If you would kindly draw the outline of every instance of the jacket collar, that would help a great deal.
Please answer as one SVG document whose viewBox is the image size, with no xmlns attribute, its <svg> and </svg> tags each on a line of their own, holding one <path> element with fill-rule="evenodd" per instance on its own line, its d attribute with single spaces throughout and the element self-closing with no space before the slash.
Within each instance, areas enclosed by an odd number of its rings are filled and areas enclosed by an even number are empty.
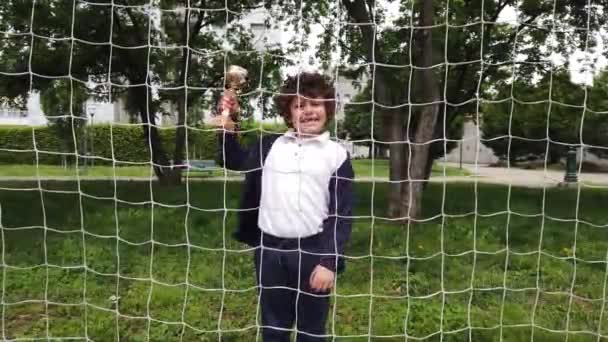
<svg viewBox="0 0 608 342">
<path fill-rule="evenodd" d="M 330 140 L 330 132 L 326 131 L 319 135 L 309 136 L 308 136 L 304 138 L 300 138 L 293 129 L 289 129 L 288 131 L 284 133 L 284 136 L 291 139 L 306 141 L 324 143 Z"/>
</svg>

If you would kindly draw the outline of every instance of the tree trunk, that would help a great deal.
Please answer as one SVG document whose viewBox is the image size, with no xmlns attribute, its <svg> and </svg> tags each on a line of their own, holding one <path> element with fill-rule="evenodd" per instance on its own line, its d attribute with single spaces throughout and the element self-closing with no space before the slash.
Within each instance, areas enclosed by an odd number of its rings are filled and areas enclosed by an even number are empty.
<svg viewBox="0 0 608 342">
<path fill-rule="evenodd" d="M 446 117 L 447 113 L 442 108 L 438 108 L 438 113 L 433 138 L 434 142 L 430 146 L 424 179 L 426 180 L 423 184 L 423 190 L 426 190 L 427 187 L 432 174 L 432 170 L 434 163 L 434 161 L 445 156 L 450 150 L 450 142 L 444 141 L 451 138 L 447 130 L 444 130 L 444 127 L 450 127 L 450 120 Z"/>
<path fill-rule="evenodd" d="M 187 96 L 187 90 L 184 88 L 184 96 L 177 99 L 177 126 L 175 138 L 175 149 L 173 155 L 173 165 L 176 166 L 173 170 L 172 181 L 171 183 L 176 185 L 181 184 L 182 178 L 182 169 L 184 166 L 184 152 L 186 144 L 186 127 L 185 122 L 187 107 L 185 96 Z"/>
<path fill-rule="evenodd" d="M 182 169 L 184 162 L 184 153 L 186 142 L 186 132 L 185 119 L 187 110 L 187 106 L 185 96 L 187 96 L 186 89 L 184 89 L 184 97 L 177 98 L 177 126 L 175 138 L 175 147 L 173 159 L 173 165 L 177 166 L 173 170 L 173 184 L 181 184 L 182 176 Z"/>
<path fill-rule="evenodd" d="M 420 19 L 422 27 L 428 27 L 421 32 L 421 42 L 420 63 L 422 68 L 420 72 L 422 84 L 422 98 L 424 103 L 431 103 L 421 110 L 420 117 L 415 132 L 414 139 L 415 143 L 412 147 L 412 154 L 409 167 L 410 175 L 410 181 L 407 186 L 403 186 L 402 206 L 406 213 L 407 219 L 415 219 L 420 217 L 421 209 L 421 202 L 423 189 L 429 156 L 430 143 L 433 137 L 438 115 L 438 106 L 436 103 L 439 99 L 438 85 L 432 67 L 433 61 L 432 30 L 429 28 L 433 25 L 434 10 L 432 0 L 424 0 L 421 11 Z"/>
<path fill-rule="evenodd" d="M 182 170 L 184 158 L 184 151 L 186 144 L 186 132 L 185 121 L 187 109 L 187 87 L 183 86 L 183 94 L 177 98 L 176 102 L 177 106 L 177 125 L 175 139 L 175 147 L 173 155 L 173 163 L 176 167 L 173 169 L 172 182 L 174 184 L 180 184 L 182 179 Z M 178 82 L 184 79 L 184 84 L 186 83 L 188 66 L 190 61 L 189 42 L 190 12 L 190 7 L 185 11 L 184 21 L 181 32 L 184 45 L 182 48 L 182 54 L 180 62 L 180 71 L 177 78 Z"/>
<path fill-rule="evenodd" d="M 402 217 L 401 202 L 401 194 L 405 179 L 404 175 L 407 163 L 404 152 L 404 143 L 400 143 L 404 140 L 404 124 L 403 115 L 397 110 L 390 110 L 385 115 L 385 124 L 387 141 L 391 142 L 389 146 L 389 151 L 390 155 L 389 162 L 389 182 L 387 216 L 391 218 L 395 218 Z"/>
<path fill-rule="evenodd" d="M 434 163 L 434 159 L 430 152 L 427 157 L 427 162 L 426 162 L 424 175 L 423 190 L 426 190 L 428 184 L 432 173 L 432 168 Z"/>
<path fill-rule="evenodd" d="M 141 86 L 133 89 L 133 93 L 132 96 L 136 99 L 138 108 L 143 126 L 145 142 L 150 150 L 151 157 L 153 164 L 153 169 L 161 185 L 169 185 L 173 183 L 172 174 L 168 159 L 163 147 L 161 139 L 156 125 L 154 111 L 149 105 L 149 100 L 151 96 L 149 88 L 146 86 Z"/>
<path fill-rule="evenodd" d="M 175 149 L 173 155 L 173 164 L 178 166 L 172 169 L 170 179 L 170 184 L 177 185 L 181 184 L 182 180 L 182 169 L 184 162 L 184 153 L 186 146 L 186 117 L 189 105 L 187 100 L 188 90 L 185 85 L 183 88 L 183 96 L 177 97 L 177 126 L 175 138 Z M 181 59 L 180 72 L 177 79 L 180 83 L 183 79 L 184 84 L 186 84 L 189 65 L 191 63 L 190 42 L 192 38 L 198 34 L 201 28 L 203 20 L 203 17 L 200 13 L 197 20 L 191 29 L 191 9 L 187 8 L 184 18 L 184 22 L 182 26 L 182 38 L 184 42 Z"/>
<path fill-rule="evenodd" d="M 358 27 L 361 33 L 367 61 L 371 63 L 380 63 L 383 55 L 381 45 L 382 42 L 377 39 L 375 29 L 368 23 L 373 22 L 372 16 L 368 10 L 368 5 L 365 0 L 342 0 L 343 5 L 354 22 L 363 24 Z M 371 97 L 376 103 L 386 106 L 392 106 L 391 88 L 388 83 L 388 79 L 387 75 L 394 70 L 383 69 L 377 66 L 369 69 L 374 82 L 374 92 Z M 383 118 L 383 130 L 385 141 L 390 141 L 403 140 L 403 134 L 397 130 L 404 125 L 394 125 L 395 121 L 403 120 L 403 118 L 391 118 L 392 114 L 396 114 L 398 111 L 386 110 L 382 110 Z M 403 155 L 399 148 L 394 148 L 392 144 L 389 148 L 390 153 L 389 160 L 390 165 L 389 170 L 389 180 L 401 180 L 401 170 L 403 166 Z M 388 200 L 388 209 L 387 216 L 392 217 L 399 216 L 399 202 L 401 190 L 401 183 L 389 183 Z"/>
<path fill-rule="evenodd" d="M 408 144 L 403 145 L 401 149 L 403 154 L 403 162 L 401 166 L 402 177 L 404 181 L 402 182 L 401 191 L 399 195 L 399 216 L 403 222 L 407 222 L 408 216 L 407 208 L 404 204 L 406 200 L 405 196 L 406 196 L 411 180 L 411 171 L 410 167 L 412 164 L 412 159 L 413 151 L 411 148 L 410 143 L 406 143 Z"/>
</svg>

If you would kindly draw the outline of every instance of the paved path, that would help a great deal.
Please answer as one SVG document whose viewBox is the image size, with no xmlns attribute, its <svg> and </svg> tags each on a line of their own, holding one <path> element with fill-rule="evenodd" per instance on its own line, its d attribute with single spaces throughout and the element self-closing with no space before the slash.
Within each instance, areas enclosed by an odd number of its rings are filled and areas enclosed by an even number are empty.
<svg viewBox="0 0 608 342">
<path fill-rule="evenodd" d="M 530 170 L 514 168 L 492 167 L 485 165 L 464 164 L 463 168 L 470 172 L 472 176 L 462 177 L 449 177 L 450 179 L 455 178 L 465 178 L 471 181 L 475 180 L 482 182 L 505 184 L 510 184 L 520 186 L 530 186 L 534 187 L 553 186 L 558 185 L 563 182 L 564 176 L 564 171 L 548 170 Z M 585 185 L 594 186 L 608 186 L 608 173 L 583 173 L 579 175 L 579 182 Z M 458 164 L 453 164 L 449 163 L 445 165 L 458 168 Z"/>
</svg>

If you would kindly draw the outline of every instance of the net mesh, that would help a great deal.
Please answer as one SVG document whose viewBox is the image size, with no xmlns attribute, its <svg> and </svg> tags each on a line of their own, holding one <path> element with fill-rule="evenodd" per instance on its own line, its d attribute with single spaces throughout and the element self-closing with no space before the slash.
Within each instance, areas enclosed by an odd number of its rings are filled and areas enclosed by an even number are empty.
<svg viewBox="0 0 608 342">
<path fill-rule="evenodd" d="M 213 157 L 216 130 L 202 124 L 197 107 L 211 110 L 214 97 L 223 87 L 206 80 L 223 77 L 231 62 L 248 61 L 256 66 L 249 69 L 256 84 L 240 99 L 258 119 L 272 107 L 268 99 L 277 94 L 274 75 L 311 68 L 308 58 L 324 59 L 334 79 L 343 79 L 346 65 L 366 69 L 359 88 L 350 89 L 350 82 L 338 83 L 339 116 L 365 111 L 366 136 L 343 141 L 337 137 L 339 119 L 333 123 L 333 137 L 355 156 L 363 151 L 440 143 L 443 153 L 425 192 L 423 216 L 406 222 L 386 215 L 386 194 L 391 186 L 422 181 L 409 177 L 388 180 L 389 162 L 378 153 L 354 162 L 358 197 L 352 237 L 346 252 L 347 271 L 337 276 L 327 328 L 328 337 L 338 340 L 523 340 L 601 341 L 608 338 L 606 296 L 608 265 L 605 177 L 581 172 L 584 163 L 577 164 L 580 181 L 573 189 L 553 189 L 564 173 L 551 170 L 550 151 L 559 146 L 592 149 L 600 156 L 607 147 L 585 140 L 594 131 L 584 122 L 601 125 L 608 108 L 596 101 L 588 74 L 601 69 L 605 29 L 595 29 L 605 13 L 602 3 L 589 0 L 582 6 L 587 26 L 577 28 L 562 22 L 562 1 L 544 1 L 539 13 L 523 23 L 518 17 L 531 3 L 481 0 L 473 21 L 452 20 L 453 11 L 463 10 L 459 0 L 440 2 L 432 27 L 419 26 L 416 2 L 372 1 L 327 1 L 326 17 L 310 18 L 307 6 L 273 7 L 261 21 L 254 15 L 250 45 L 233 38 L 244 31 L 255 2 L 243 1 L 235 8 L 230 1 L 100 1 L 28 1 L 7 1 L 3 8 L 3 43 L 1 76 L 18 84 L 26 77 L 30 95 L 54 83 L 63 113 L 45 117 L 53 127 L 68 123 L 58 144 L 42 126 L 25 126 L 1 141 L 0 158 L 9 171 L 0 178 L 0 216 L 2 284 L 2 339 L 6 341 L 47 340 L 261 341 L 260 306 L 250 249 L 231 238 L 239 210 L 240 182 L 245 173 L 196 164 Z M 439 138 L 421 142 L 410 135 L 391 141 L 375 128 L 385 111 L 400 110 L 408 125 L 420 108 L 435 104 L 445 113 L 464 106 L 477 124 L 454 139 L 447 114 L 439 117 Z M 582 72 L 581 103 L 562 101 L 563 87 L 554 93 L 554 77 L 563 67 L 552 58 L 565 52 L 557 46 L 582 33 L 584 44 L 579 53 L 596 58 L 595 70 Z M 84 87 L 108 103 L 119 103 L 155 115 L 127 118 L 116 105 L 109 119 L 84 111 L 78 97 Z M 170 166 L 153 156 L 156 134 L 170 146 L 178 130 L 184 129 L 184 161 Z M 432 69 L 441 84 L 440 100 L 432 103 L 417 102 L 415 70 Z M 419 32 L 432 32 L 442 43 L 431 66 L 421 67 L 414 62 Z M 455 69 L 470 66 L 472 97 L 449 101 Z M 524 171 L 513 164 L 516 152 L 541 143 L 541 171 Z M 352 35 L 364 27 L 371 27 L 373 42 L 368 58 L 354 58 Z M 485 36 L 488 29 L 506 31 L 509 60 L 496 61 L 490 54 L 495 33 Z M 395 73 L 402 102 L 389 104 L 376 75 Z M 489 169 L 484 145 L 504 144 L 507 165 Z M 175 187 L 160 186 L 154 171 L 169 172 L 184 166 L 183 182 Z M 522 131 L 527 112 L 543 107 L 542 133 Z M 502 110 L 503 134 L 484 135 L 482 120 Z M 516 80 L 530 76 L 545 88 L 542 98 L 532 99 Z M 575 127 L 574 138 L 556 138 L 553 123 L 567 110 L 565 129 Z M 454 39 L 465 45 L 478 43 L 475 54 L 453 59 Z M 535 59 L 529 32 L 544 31 L 543 56 Z M 272 133 L 266 125 L 244 127 L 245 140 Z M 453 165 L 455 152 L 472 149 L 465 172 Z M 353 17 L 353 4 L 363 5 L 371 19 L 365 22 Z M 499 68 L 504 81 L 488 85 L 487 72 Z M 187 22 L 180 40 L 171 32 L 192 15 L 202 19 Z M 379 36 L 386 47 L 392 31 L 396 51 L 379 51 Z M 321 37 L 330 30 L 329 51 L 319 52 L 325 42 Z M 216 33 L 216 40 L 203 41 L 198 32 Z M 511 14 L 491 18 L 500 6 Z M 279 50 L 268 49 L 268 39 L 281 46 Z M 182 119 L 174 113 L 188 107 Z M 546 67 L 544 74 L 528 65 Z M 168 98 L 176 107 L 162 107 Z M 29 115 L 35 115 L 35 105 L 29 105 Z M 503 183 L 507 186 L 488 186 L 487 182 Z M 267 28 L 264 21 L 282 25 Z M 360 90 L 370 96 L 355 97 Z M 20 61 L 5 62 L 15 55 Z"/>
</svg>

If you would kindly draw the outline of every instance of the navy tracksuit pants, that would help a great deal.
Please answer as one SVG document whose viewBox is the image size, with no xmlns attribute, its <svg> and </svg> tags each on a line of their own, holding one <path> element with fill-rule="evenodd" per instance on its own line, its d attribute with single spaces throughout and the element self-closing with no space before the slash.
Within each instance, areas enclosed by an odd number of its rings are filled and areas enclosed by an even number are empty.
<svg viewBox="0 0 608 342">
<path fill-rule="evenodd" d="M 300 239 L 282 239 L 264 234 L 261 247 L 255 250 L 255 266 L 260 295 L 262 335 L 264 342 L 285 342 L 290 341 L 291 332 L 295 326 L 296 337 L 298 342 L 315 341 L 325 341 L 325 325 L 327 320 L 329 305 L 329 292 L 314 292 L 310 287 L 310 276 L 313 270 L 319 263 L 321 256 L 315 253 L 317 244 L 314 238 Z"/>
</svg>

